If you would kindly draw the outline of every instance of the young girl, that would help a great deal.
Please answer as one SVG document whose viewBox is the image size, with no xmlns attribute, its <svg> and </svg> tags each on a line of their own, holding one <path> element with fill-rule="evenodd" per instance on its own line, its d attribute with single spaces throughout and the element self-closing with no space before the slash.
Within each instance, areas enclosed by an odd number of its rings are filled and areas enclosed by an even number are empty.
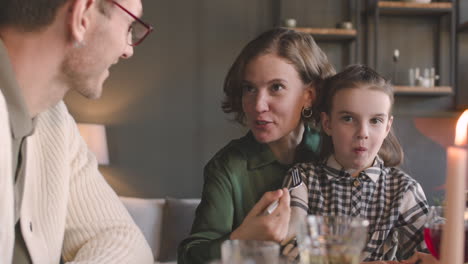
<svg viewBox="0 0 468 264">
<path fill-rule="evenodd" d="M 392 260 L 403 260 L 411 257 L 414 252 L 425 248 L 422 229 L 428 210 L 427 200 L 419 183 L 395 166 L 399 165 L 403 158 L 403 152 L 391 129 L 392 122 L 393 88 L 390 83 L 373 70 L 363 65 L 352 65 L 334 76 L 326 79 L 317 99 L 316 114 L 320 113 L 320 118 L 316 118 L 322 127 L 322 144 L 320 150 L 320 159 L 312 163 L 301 163 L 294 166 L 289 172 L 298 169 L 308 190 L 297 188 L 291 192 L 292 201 L 292 210 L 308 210 L 308 214 L 325 215 L 343 215 L 358 216 L 369 220 L 368 242 L 363 252 L 363 261 Z"/>
</svg>

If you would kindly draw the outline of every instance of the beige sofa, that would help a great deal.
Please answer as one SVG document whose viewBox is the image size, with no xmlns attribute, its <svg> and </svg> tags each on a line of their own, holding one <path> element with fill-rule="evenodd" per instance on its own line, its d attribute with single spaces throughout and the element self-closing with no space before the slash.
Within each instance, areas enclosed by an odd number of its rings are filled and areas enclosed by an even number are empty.
<svg viewBox="0 0 468 264">
<path fill-rule="evenodd" d="M 176 199 L 172 198 L 160 199 L 145 199 L 129 197 L 119 197 L 138 226 L 140 227 L 152 250 L 155 259 L 155 263 L 177 263 L 176 256 L 177 247 L 181 239 L 188 235 L 192 224 L 195 210 L 201 200 L 197 199 Z"/>
</svg>

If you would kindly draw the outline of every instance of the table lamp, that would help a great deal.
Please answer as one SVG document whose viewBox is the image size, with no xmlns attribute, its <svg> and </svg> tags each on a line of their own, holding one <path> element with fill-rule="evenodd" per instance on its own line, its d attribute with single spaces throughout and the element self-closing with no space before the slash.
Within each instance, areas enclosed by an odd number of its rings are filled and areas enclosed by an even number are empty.
<svg viewBox="0 0 468 264">
<path fill-rule="evenodd" d="M 101 124 L 78 123 L 78 128 L 81 135 L 87 144 L 89 149 L 94 153 L 97 159 L 99 165 L 109 165 L 109 157 L 107 143 L 106 135 L 105 126 Z"/>
</svg>

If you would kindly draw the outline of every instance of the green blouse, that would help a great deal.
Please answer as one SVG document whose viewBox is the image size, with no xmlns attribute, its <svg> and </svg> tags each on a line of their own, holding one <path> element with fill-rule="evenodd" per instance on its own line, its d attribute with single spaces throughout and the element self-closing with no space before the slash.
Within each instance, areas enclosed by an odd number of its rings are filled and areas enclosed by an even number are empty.
<svg viewBox="0 0 468 264">
<path fill-rule="evenodd" d="M 207 263 L 212 260 L 220 258 L 220 246 L 223 241 L 229 238 L 231 232 L 239 227 L 245 217 L 266 191 L 272 191 L 280 188 L 287 171 L 292 165 L 279 164 L 267 144 L 258 143 L 250 131 L 246 136 L 232 141 L 222 149 L 209 161 L 204 170 L 204 185 L 200 204 L 197 209 L 190 236 L 179 245 L 178 254 L 178 263 Z M 295 162 L 303 162 L 315 158 L 319 143 L 319 133 L 306 126 L 301 144 L 297 148 Z"/>
</svg>

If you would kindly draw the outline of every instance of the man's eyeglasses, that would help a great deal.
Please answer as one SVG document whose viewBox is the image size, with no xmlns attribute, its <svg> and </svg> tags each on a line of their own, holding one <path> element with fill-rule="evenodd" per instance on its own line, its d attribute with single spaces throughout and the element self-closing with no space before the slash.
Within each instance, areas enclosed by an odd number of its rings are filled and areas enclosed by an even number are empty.
<svg viewBox="0 0 468 264">
<path fill-rule="evenodd" d="M 153 27 L 150 25 L 144 22 L 139 18 L 114 0 L 111 0 L 111 2 L 121 9 L 133 18 L 135 21 L 130 25 L 128 33 L 128 39 L 129 43 L 128 44 L 134 47 L 138 45 L 153 31 Z"/>
</svg>

